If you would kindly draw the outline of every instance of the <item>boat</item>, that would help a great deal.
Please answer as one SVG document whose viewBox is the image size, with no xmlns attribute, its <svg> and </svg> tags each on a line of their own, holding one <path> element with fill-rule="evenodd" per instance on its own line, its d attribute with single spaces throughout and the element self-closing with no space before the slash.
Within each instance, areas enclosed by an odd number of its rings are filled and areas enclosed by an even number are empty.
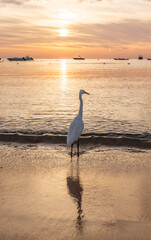
<svg viewBox="0 0 151 240">
<path fill-rule="evenodd" d="M 129 60 L 129 58 L 114 58 L 114 60 Z"/>
<path fill-rule="evenodd" d="M 28 56 L 24 57 L 18 58 L 20 57 L 7 58 L 9 61 L 29 61 L 33 60 L 33 58 Z"/>
<path fill-rule="evenodd" d="M 143 56 L 141 55 L 139 55 L 138 60 L 143 60 Z"/>
<path fill-rule="evenodd" d="M 78 57 L 72 58 L 75 60 L 85 60 L 85 58 L 84 58 L 80 56 Z"/>
<path fill-rule="evenodd" d="M 24 61 L 24 59 L 22 58 L 15 57 L 11 58 L 6 58 L 10 61 Z"/>
<path fill-rule="evenodd" d="M 151 58 L 147 58 L 147 60 L 151 60 Z"/>
<path fill-rule="evenodd" d="M 34 59 L 33 58 L 28 56 L 22 58 L 26 61 L 30 61 Z"/>
</svg>

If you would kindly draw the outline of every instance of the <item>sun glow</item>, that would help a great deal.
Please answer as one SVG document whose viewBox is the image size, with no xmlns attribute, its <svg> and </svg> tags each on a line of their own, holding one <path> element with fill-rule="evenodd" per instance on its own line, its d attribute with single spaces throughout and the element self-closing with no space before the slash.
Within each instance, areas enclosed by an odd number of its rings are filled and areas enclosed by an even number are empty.
<svg viewBox="0 0 151 240">
<path fill-rule="evenodd" d="M 64 11 L 66 12 L 61 12 L 59 15 L 60 20 L 61 19 L 68 20 L 72 21 L 70 20 L 75 20 L 77 16 L 77 15 L 71 12 L 68 12 Z"/>
<path fill-rule="evenodd" d="M 69 33 L 68 29 L 60 29 L 59 32 L 60 36 L 64 37 L 67 36 L 68 36 L 68 31 Z"/>
</svg>

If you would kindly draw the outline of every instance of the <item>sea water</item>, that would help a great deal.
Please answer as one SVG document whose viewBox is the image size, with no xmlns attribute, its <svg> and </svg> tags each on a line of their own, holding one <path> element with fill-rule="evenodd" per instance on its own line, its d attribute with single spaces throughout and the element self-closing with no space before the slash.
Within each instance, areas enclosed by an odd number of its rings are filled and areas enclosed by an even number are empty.
<svg viewBox="0 0 151 240">
<path fill-rule="evenodd" d="M 83 118 L 85 126 L 83 135 L 90 136 L 112 136 L 117 137 L 122 136 L 148 140 L 151 138 L 151 61 L 145 60 L 137 60 L 119 61 L 111 59 L 88 59 L 82 61 L 67 59 L 35 59 L 34 61 L 18 62 L 9 62 L 7 59 L 0 63 L 0 133 L 14 133 L 38 135 L 49 134 L 62 135 L 66 135 L 71 121 L 77 115 L 79 108 L 79 90 L 83 89 L 91 94 L 89 95 L 83 95 L 84 108 L 83 111 Z"/>
</svg>

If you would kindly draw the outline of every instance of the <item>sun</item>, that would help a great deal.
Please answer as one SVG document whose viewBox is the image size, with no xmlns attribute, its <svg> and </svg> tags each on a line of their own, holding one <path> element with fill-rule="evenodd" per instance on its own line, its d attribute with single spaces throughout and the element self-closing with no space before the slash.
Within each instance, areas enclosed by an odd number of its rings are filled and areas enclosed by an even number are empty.
<svg viewBox="0 0 151 240">
<path fill-rule="evenodd" d="M 68 29 L 60 29 L 59 32 L 60 36 L 63 37 L 68 36 L 68 31 L 69 33 Z"/>
</svg>

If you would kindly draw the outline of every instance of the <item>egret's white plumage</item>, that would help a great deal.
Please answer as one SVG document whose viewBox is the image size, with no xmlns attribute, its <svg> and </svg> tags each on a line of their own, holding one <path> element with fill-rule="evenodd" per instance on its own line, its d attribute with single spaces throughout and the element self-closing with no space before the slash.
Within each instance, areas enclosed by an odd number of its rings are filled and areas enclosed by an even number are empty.
<svg viewBox="0 0 151 240">
<path fill-rule="evenodd" d="M 84 123 L 82 119 L 83 111 L 83 104 L 82 95 L 85 94 L 90 94 L 84 91 L 85 90 L 80 90 L 79 94 L 80 106 L 78 115 L 77 115 L 71 123 L 69 127 L 68 133 L 67 136 L 67 144 L 68 146 L 72 146 L 74 142 L 78 140 L 79 139 L 84 128 Z M 71 157 L 72 155 L 72 148 L 71 150 Z"/>
<path fill-rule="evenodd" d="M 71 123 L 68 131 L 67 140 L 67 145 L 70 146 L 76 141 L 78 140 L 84 128 L 84 123 L 81 116 L 80 117 L 78 113 L 78 116 L 74 118 L 74 119 Z"/>
</svg>

